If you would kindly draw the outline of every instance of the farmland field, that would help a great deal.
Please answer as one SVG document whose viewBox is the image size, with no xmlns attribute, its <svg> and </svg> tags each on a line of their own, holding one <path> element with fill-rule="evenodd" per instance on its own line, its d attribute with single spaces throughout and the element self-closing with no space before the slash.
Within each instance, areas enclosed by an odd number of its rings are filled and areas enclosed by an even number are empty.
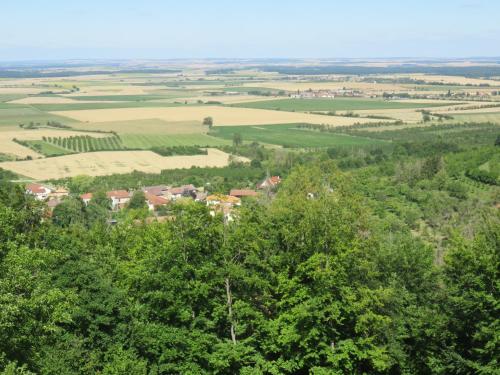
<svg viewBox="0 0 500 375">
<path fill-rule="evenodd" d="M 28 140 L 30 141 L 25 141 L 33 150 L 46 156 L 56 156 L 68 154 L 73 153 L 69 150 L 54 144 L 45 141 L 35 140 Z"/>
<path fill-rule="evenodd" d="M 350 110 L 383 109 L 395 109 L 418 108 L 440 106 L 447 105 L 442 103 L 422 103 L 398 101 L 388 101 L 372 99 L 334 98 L 336 99 L 282 99 L 266 101 L 250 102 L 234 104 L 235 107 L 239 107 L 276 110 L 291 111 L 327 111 Z"/>
<path fill-rule="evenodd" d="M 17 126 L 20 124 L 27 124 L 31 122 L 38 123 L 45 123 L 48 121 L 56 121 L 67 124 L 75 122 L 69 118 L 65 118 L 61 117 L 56 114 L 50 114 L 39 110 L 30 106 L 5 104 L 0 103 L 0 128 L 4 126 Z"/>
<path fill-rule="evenodd" d="M 222 167 L 228 165 L 230 155 L 215 149 L 209 149 L 207 155 L 179 156 L 163 157 L 151 151 L 120 151 L 94 152 L 82 154 L 75 154 L 43 159 L 0 163 L 0 167 L 31 178 L 42 180 L 63 178 L 85 174 L 94 176 L 107 175 L 118 173 L 128 173 L 136 170 L 151 173 L 158 173 L 166 169 L 189 168 L 193 166 L 202 167 Z"/>
<path fill-rule="evenodd" d="M 74 125 L 74 129 L 82 129 L 88 131 L 112 131 L 121 134 L 201 134 L 207 132 L 207 127 L 201 125 L 201 119 L 197 121 L 168 121 L 155 118 L 135 120 L 112 121 L 100 122 L 88 122 L 78 123 Z"/>
<path fill-rule="evenodd" d="M 240 134 L 243 141 L 253 142 L 254 141 L 263 143 L 279 145 L 287 147 L 308 147 L 357 146 L 386 143 L 368 138 L 358 137 L 341 134 L 298 128 L 298 124 L 280 124 L 276 125 L 237 127 L 224 127 L 216 128 L 209 134 L 229 140 L 233 139 L 234 134 Z"/>
<path fill-rule="evenodd" d="M 106 101 L 100 102 L 96 101 L 90 102 L 80 102 L 76 101 L 72 103 L 37 104 L 33 104 L 32 107 L 42 111 L 50 112 L 53 111 L 72 111 L 79 110 L 102 109 L 124 108 L 161 107 L 174 107 L 182 104 L 170 103 L 158 103 L 147 101 L 118 101 Z"/>
<path fill-rule="evenodd" d="M 174 135 L 156 134 L 126 134 L 121 136 L 122 141 L 124 146 L 130 148 L 137 148 L 148 149 L 152 147 L 165 146 L 165 147 L 180 146 L 190 146 L 192 145 L 204 147 L 209 147 L 220 146 L 230 144 L 230 142 L 223 139 L 213 137 L 203 134 L 178 134 Z"/>
<path fill-rule="evenodd" d="M 346 117 L 309 114 L 297 112 L 275 111 L 271 110 L 233 107 L 211 106 L 184 106 L 180 107 L 160 108 L 133 108 L 111 109 L 66 111 L 50 112 L 53 114 L 68 117 L 78 121 L 86 122 L 126 121 L 133 120 L 150 119 L 155 118 L 167 121 L 202 121 L 203 117 L 211 116 L 214 120 L 215 126 L 256 125 L 263 125 L 271 123 L 292 123 L 303 122 L 321 124 L 328 124 L 334 126 L 347 126 L 360 122 L 359 119 Z M 376 122 L 376 120 L 362 119 L 362 122 Z"/>
<path fill-rule="evenodd" d="M 500 124 L 500 112 L 482 112 L 478 113 L 460 113 L 456 114 L 452 113 L 454 120 L 462 122 L 491 122 L 495 123 Z"/>
<path fill-rule="evenodd" d="M 102 161 L 120 151 L 149 150 L 153 147 L 197 146 L 212 147 L 232 145 L 234 133 L 240 134 L 245 144 L 254 141 L 266 144 L 295 148 L 352 147 L 385 143 L 367 134 L 390 129 L 427 126 L 438 122 L 435 115 L 426 123 L 421 109 L 456 117 L 440 122 L 447 125 L 450 121 L 500 121 L 498 108 L 493 108 L 497 95 L 485 100 L 485 94 L 498 86 L 493 86 L 490 79 L 488 88 L 463 85 L 485 83 L 485 80 L 469 79 L 452 83 L 456 78 L 444 78 L 440 85 L 420 82 L 400 84 L 397 80 L 408 76 L 387 75 L 378 77 L 333 75 L 315 77 L 304 75 L 288 76 L 255 68 L 229 70 L 216 73 L 207 70 L 220 69 L 219 65 L 193 63 L 193 66 L 179 67 L 178 73 L 167 74 L 131 73 L 110 74 L 86 75 L 9 79 L 0 80 L 0 152 L 13 160 L 29 158 L 40 159 L 37 165 L 50 164 L 56 160 L 75 160 L 50 174 L 72 174 L 71 168 L 93 174 L 95 169 L 78 166 L 77 162 L 94 161 L 102 154 Z M 313 125 L 332 127 L 360 124 L 377 123 L 376 127 L 366 128 L 365 137 L 338 132 L 313 130 Z M 291 94 L 309 89 L 334 91 L 335 99 L 292 99 Z M 115 169 L 140 168 L 138 155 L 113 164 Z M 386 100 L 386 93 L 393 94 L 404 93 L 407 100 Z M 415 75 L 415 79 L 431 82 L 442 77 L 428 75 Z M 343 97 L 344 90 L 358 90 L 363 97 Z M 212 117 L 214 126 L 210 129 L 202 123 L 206 117 Z M 311 124 L 300 128 L 295 124 Z M 97 173 L 102 173 L 103 167 L 99 167 Z"/>
<path fill-rule="evenodd" d="M 17 127 L 13 129 L 0 131 L 0 152 L 23 158 L 28 156 L 33 158 L 37 158 L 42 156 L 41 154 L 27 147 L 21 145 L 13 141 L 15 138 L 22 141 L 42 141 L 43 137 L 67 137 L 79 135 L 88 135 L 90 134 L 94 137 L 106 137 L 110 135 L 103 133 L 82 133 L 69 130 L 49 129 L 43 129 L 23 130 Z M 52 148 L 48 152 L 49 154 L 58 151 Z"/>
</svg>

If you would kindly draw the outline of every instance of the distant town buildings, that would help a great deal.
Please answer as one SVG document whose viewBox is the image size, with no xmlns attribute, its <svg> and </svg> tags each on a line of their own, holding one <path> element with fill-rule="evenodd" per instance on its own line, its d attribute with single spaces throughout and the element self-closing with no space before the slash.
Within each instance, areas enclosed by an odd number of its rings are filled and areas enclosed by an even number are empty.
<svg viewBox="0 0 500 375">
<path fill-rule="evenodd" d="M 363 92 L 356 90 L 345 89 L 329 90 L 310 90 L 312 89 L 303 91 L 297 90 L 297 92 L 290 94 L 290 98 L 301 99 L 333 99 L 337 96 L 350 97 L 358 97 L 363 96 Z"/>
<path fill-rule="evenodd" d="M 165 185 L 147 186 L 141 189 L 144 194 L 146 204 L 149 210 L 158 216 L 157 212 L 160 208 L 178 200 L 185 199 L 191 200 L 205 204 L 209 209 L 211 215 L 222 214 L 226 223 L 234 220 L 234 216 L 233 209 L 242 205 L 242 199 L 258 197 L 262 192 L 251 189 L 231 189 L 229 194 L 207 194 L 203 188 L 197 188 L 191 184 L 175 187 Z M 26 193 L 34 196 L 36 200 L 46 201 L 50 213 L 60 204 L 69 193 L 65 188 L 57 187 L 58 188 L 35 183 L 31 183 L 26 186 Z M 106 192 L 106 196 L 110 201 L 110 207 L 112 211 L 118 211 L 126 208 L 134 194 L 134 190 L 129 190 L 114 190 Z M 274 189 L 281 181 L 280 176 L 270 176 L 257 184 L 257 189 Z M 94 193 L 88 192 L 78 196 L 87 207 L 94 197 Z"/>
</svg>

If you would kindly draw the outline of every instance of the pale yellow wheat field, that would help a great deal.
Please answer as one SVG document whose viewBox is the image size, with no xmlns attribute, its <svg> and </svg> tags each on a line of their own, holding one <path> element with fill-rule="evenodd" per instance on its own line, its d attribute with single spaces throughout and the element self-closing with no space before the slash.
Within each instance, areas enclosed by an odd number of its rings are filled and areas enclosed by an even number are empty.
<svg viewBox="0 0 500 375">
<path fill-rule="evenodd" d="M 197 106 L 195 107 L 140 108 L 130 108 L 63 111 L 52 112 L 53 114 L 65 116 L 83 122 L 96 122 L 119 121 L 153 119 L 155 118 L 170 122 L 193 121 L 202 121 L 202 119 L 209 116 L 213 118 L 216 126 L 247 125 L 257 125 L 287 123 L 298 123 L 303 122 L 317 124 L 327 124 L 333 126 L 346 126 L 361 122 L 375 122 L 379 120 L 350 118 L 348 117 L 332 116 L 308 114 L 299 112 L 292 112 L 245 108 L 210 106 Z"/>
<path fill-rule="evenodd" d="M 208 149 L 208 155 L 179 156 L 163 157 L 151 151 L 122 151 L 94 152 L 26 161 L 6 162 L 0 163 L 0 167 L 28 177 L 39 180 L 65 178 L 83 174 L 94 176 L 127 173 L 137 170 L 149 173 L 158 173 L 162 170 L 166 169 L 189 168 L 193 166 L 202 167 L 223 167 L 229 164 L 230 155 L 217 149 Z M 244 158 L 239 159 L 244 162 L 249 161 Z"/>
</svg>

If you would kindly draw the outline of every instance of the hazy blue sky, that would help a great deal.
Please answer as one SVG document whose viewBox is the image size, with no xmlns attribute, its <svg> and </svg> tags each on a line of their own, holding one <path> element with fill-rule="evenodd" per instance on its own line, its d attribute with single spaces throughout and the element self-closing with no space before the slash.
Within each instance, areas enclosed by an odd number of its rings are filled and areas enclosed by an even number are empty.
<svg viewBox="0 0 500 375">
<path fill-rule="evenodd" d="M 145 0 L 19 0 L 2 2 L 0 9 L 0 60 L 82 58 L 164 58 L 187 57 L 378 57 L 399 56 L 424 57 L 500 56 L 500 0 L 341 0 L 300 0 L 254 0 L 246 1 L 214 0 L 210 1 L 192 0 L 175 1 Z"/>
</svg>

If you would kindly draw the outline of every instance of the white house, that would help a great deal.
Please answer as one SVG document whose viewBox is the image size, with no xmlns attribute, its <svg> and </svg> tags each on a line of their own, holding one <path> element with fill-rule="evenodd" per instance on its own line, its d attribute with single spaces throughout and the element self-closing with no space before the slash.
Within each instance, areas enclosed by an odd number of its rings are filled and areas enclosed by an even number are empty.
<svg viewBox="0 0 500 375">
<path fill-rule="evenodd" d="M 26 185 L 26 193 L 29 194 L 33 195 L 37 200 L 44 200 L 48 198 L 50 193 L 52 192 L 52 189 L 42 185 L 34 183 Z"/>
</svg>

